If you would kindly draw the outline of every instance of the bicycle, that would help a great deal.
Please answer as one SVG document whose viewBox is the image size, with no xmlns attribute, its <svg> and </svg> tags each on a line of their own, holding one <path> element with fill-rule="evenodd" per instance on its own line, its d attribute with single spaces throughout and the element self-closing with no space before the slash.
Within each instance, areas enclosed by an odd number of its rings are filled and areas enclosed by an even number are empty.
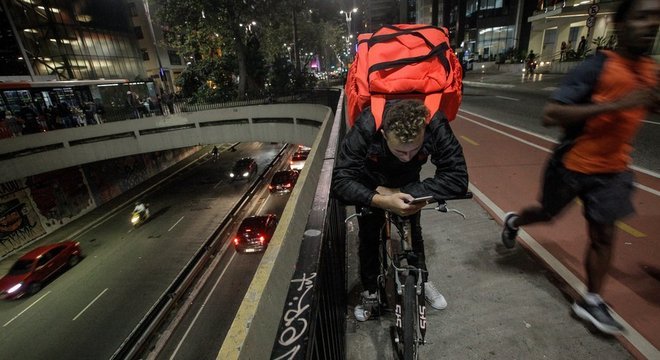
<svg viewBox="0 0 660 360">
<path fill-rule="evenodd" d="M 384 209 L 385 220 L 380 236 L 379 249 L 380 271 L 375 308 L 379 314 L 387 308 L 392 299 L 395 316 L 395 324 L 392 328 L 393 340 L 397 354 L 405 360 L 418 359 L 418 347 L 425 344 L 426 323 L 426 308 L 423 278 L 424 270 L 415 266 L 417 256 L 412 249 L 411 223 L 409 217 L 404 218 Z M 451 212 L 459 214 L 465 219 L 465 215 L 457 209 L 449 208 L 444 200 L 432 208 L 422 208 L 422 210 L 434 210 L 445 213 Z M 364 207 L 361 212 L 357 212 L 346 218 L 345 223 L 349 222 L 352 218 L 371 214 L 370 208 Z M 448 200 L 473 198 L 469 192 L 462 196 L 452 198 Z M 394 276 L 394 283 L 387 280 Z M 392 225 L 396 231 L 392 233 Z"/>
</svg>

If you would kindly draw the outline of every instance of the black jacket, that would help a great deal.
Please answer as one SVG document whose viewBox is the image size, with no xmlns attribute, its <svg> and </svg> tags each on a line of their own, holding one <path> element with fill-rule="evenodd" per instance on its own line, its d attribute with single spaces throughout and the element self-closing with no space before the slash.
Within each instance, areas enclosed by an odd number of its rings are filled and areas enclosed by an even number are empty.
<svg viewBox="0 0 660 360">
<path fill-rule="evenodd" d="M 467 193 L 468 173 L 461 146 L 454 135 L 447 120 L 438 112 L 426 127 L 424 145 L 414 159 L 406 163 L 402 162 L 390 152 L 381 131 L 375 130 L 375 122 L 370 110 L 366 108 L 349 131 L 343 140 L 333 172 L 332 190 L 335 197 L 348 204 L 369 206 L 378 186 L 400 188 L 401 192 L 410 194 L 416 197 L 431 195 L 438 201 Z M 435 176 L 420 181 L 420 170 L 429 158 L 436 167 Z"/>
</svg>

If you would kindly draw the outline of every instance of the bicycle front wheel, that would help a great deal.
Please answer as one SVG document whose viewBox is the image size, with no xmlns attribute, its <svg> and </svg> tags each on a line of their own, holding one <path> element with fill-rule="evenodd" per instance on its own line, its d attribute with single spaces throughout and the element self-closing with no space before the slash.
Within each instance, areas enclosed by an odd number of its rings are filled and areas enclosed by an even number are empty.
<svg viewBox="0 0 660 360">
<path fill-rule="evenodd" d="M 405 285 L 403 293 L 403 326 L 402 330 L 403 334 L 403 360 L 413 360 L 417 359 L 417 338 L 415 322 L 417 311 L 416 302 L 415 277 L 409 274 L 405 279 Z"/>
</svg>

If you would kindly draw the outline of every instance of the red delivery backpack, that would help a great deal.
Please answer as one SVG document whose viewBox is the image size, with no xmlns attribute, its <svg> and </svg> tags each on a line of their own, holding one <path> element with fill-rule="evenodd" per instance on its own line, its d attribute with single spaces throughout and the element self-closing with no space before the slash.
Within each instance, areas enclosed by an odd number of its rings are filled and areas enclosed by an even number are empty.
<svg viewBox="0 0 660 360">
<path fill-rule="evenodd" d="M 380 128 L 386 99 L 416 98 L 421 99 L 429 110 L 428 123 L 437 111 L 442 110 L 449 121 L 455 119 L 462 97 L 462 66 L 450 46 L 446 28 L 417 24 L 386 25 L 373 33 L 359 34 L 358 39 L 358 49 L 354 60 L 348 72 L 345 87 L 349 126 L 352 126 L 365 107 L 370 106 L 376 122 L 376 129 Z"/>
</svg>

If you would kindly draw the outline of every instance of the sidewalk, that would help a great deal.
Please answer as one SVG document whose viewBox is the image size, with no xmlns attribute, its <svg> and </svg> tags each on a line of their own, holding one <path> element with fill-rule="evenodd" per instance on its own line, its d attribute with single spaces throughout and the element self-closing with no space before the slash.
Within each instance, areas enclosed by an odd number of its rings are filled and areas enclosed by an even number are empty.
<svg viewBox="0 0 660 360">
<path fill-rule="evenodd" d="M 541 74 L 537 73 L 530 76 L 524 73 L 500 72 L 492 68 L 483 70 L 475 67 L 475 70 L 467 71 L 463 80 L 463 84 L 467 87 L 484 88 L 518 89 L 525 91 L 547 91 L 549 93 L 559 87 L 560 82 L 566 74 Z"/>
</svg>

